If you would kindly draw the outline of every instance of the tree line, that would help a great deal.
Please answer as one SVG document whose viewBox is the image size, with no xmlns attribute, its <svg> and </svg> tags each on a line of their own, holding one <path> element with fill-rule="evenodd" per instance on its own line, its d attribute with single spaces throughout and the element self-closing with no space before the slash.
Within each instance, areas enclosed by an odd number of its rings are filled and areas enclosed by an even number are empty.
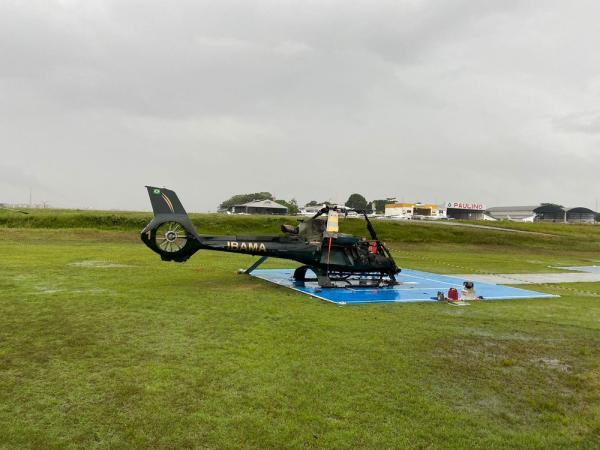
<svg viewBox="0 0 600 450">
<path fill-rule="evenodd" d="M 259 193 L 240 194 L 234 195 L 220 204 L 219 206 L 219 210 L 224 211 L 230 211 L 235 205 L 240 205 L 254 201 L 270 200 L 287 207 L 289 214 L 297 214 L 299 210 L 298 202 L 294 199 L 288 200 L 276 199 L 270 192 L 257 192 Z"/>
<path fill-rule="evenodd" d="M 230 211 L 235 205 L 240 205 L 254 201 L 270 200 L 278 203 L 288 208 L 288 212 L 293 215 L 298 213 L 300 208 L 296 199 L 287 200 L 279 199 L 269 192 L 256 192 L 258 193 L 237 194 L 222 202 L 219 206 L 219 210 L 224 211 Z M 380 199 L 369 201 L 362 195 L 358 193 L 352 193 L 344 204 L 347 208 L 350 208 L 371 213 L 383 214 L 385 209 L 385 204 L 393 202 L 393 198 Z M 304 205 L 310 207 L 332 204 L 327 201 L 320 202 L 312 200 Z"/>
</svg>

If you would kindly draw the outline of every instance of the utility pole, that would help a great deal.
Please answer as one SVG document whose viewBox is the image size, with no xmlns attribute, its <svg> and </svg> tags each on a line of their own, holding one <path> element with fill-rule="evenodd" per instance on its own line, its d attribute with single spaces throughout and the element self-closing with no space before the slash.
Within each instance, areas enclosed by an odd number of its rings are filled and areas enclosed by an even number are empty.
<svg viewBox="0 0 600 450">
<path fill-rule="evenodd" d="M 33 207 L 32 206 L 32 189 L 30 186 L 29 191 L 29 208 Z"/>
</svg>

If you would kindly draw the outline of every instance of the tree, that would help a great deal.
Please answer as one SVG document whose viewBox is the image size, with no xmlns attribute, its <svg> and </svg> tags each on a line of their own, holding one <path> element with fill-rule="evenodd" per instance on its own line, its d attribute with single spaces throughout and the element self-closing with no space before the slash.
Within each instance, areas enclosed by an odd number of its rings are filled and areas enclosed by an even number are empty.
<svg viewBox="0 0 600 450">
<path fill-rule="evenodd" d="M 324 201 L 318 202 L 313 200 L 311 201 L 304 206 L 309 207 L 310 207 L 326 205 L 330 206 L 332 203 L 328 201 Z"/>
<path fill-rule="evenodd" d="M 353 195 L 352 193 L 344 205 L 348 207 L 357 210 L 365 210 L 367 207 L 367 202 L 365 198 L 361 194 L 355 193 Z"/>
<path fill-rule="evenodd" d="M 272 194 L 268 192 L 258 192 L 260 193 L 242 194 L 238 194 L 233 196 L 227 200 L 222 202 L 219 207 L 220 210 L 230 210 L 233 206 L 242 204 L 247 203 L 252 201 L 269 200 L 275 200 Z"/>
<path fill-rule="evenodd" d="M 276 200 L 274 201 L 288 208 L 288 213 L 291 215 L 295 215 L 299 212 L 299 208 L 296 200 L 294 199 L 289 200 L 291 201 L 281 200 Z"/>
</svg>

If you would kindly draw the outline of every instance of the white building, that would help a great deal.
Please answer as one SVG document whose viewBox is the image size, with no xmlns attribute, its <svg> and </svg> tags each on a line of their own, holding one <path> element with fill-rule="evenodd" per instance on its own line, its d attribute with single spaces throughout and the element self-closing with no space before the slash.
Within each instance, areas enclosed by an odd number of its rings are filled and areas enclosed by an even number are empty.
<svg viewBox="0 0 600 450">
<path fill-rule="evenodd" d="M 403 220 L 416 219 L 432 219 L 430 220 L 442 219 L 446 217 L 446 210 L 441 206 L 436 204 L 408 203 L 400 202 L 402 203 L 385 204 L 385 217 L 393 219 Z"/>
</svg>

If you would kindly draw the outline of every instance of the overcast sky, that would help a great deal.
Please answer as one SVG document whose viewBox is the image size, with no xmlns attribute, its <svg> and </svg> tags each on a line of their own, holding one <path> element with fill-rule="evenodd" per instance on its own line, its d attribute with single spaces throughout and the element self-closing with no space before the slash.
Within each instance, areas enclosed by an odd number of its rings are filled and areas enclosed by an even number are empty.
<svg viewBox="0 0 600 450">
<path fill-rule="evenodd" d="M 354 191 L 372 199 L 395 195 L 399 200 L 483 202 L 490 206 L 547 202 L 595 207 L 600 195 L 600 3 L 596 1 L 443 0 L 372 1 L 199 1 L 1 0 L 0 11 L 0 202 L 27 202 L 31 187 L 34 202 L 47 201 L 54 206 L 134 209 L 150 209 L 143 185 L 167 186 L 177 191 L 188 211 L 208 211 L 233 194 L 266 190 L 284 199 L 344 201 Z"/>
</svg>

